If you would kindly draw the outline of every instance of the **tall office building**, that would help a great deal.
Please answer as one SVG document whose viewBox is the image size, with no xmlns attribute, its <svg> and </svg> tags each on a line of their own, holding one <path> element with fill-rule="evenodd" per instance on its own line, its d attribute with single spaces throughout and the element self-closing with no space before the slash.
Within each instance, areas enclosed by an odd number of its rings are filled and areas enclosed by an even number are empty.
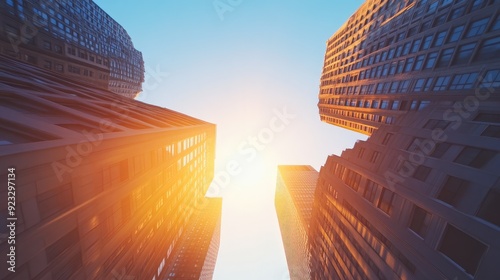
<svg viewBox="0 0 500 280">
<path fill-rule="evenodd" d="M 175 259 L 173 254 L 184 237 L 197 208 L 195 202 L 203 198 L 213 177 L 215 144 L 215 125 L 168 109 L 142 103 L 107 91 L 78 84 L 50 72 L 0 55 L 0 177 L 13 183 L 14 190 L 0 189 L 0 214 L 2 222 L 14 222 L 15 231 L 1 227 L 0 252 L 14 252 L 15 258 L 2 253 L 0 269 L 0 279 L 166 279 L 166 267 Z M 15 197 L 15 208 L 8 207 L 7 197 Z M 6 259 L 15 261 L 12 267 Z M 8 271 L 11 266 L 16 272 Z"/>
<path fill-rule="evenodd" d="M 309 279 L 310 272 L 308 264 L 310 257 L 308 249 L 308 239 L 307 235 L 314 198 L 314 193 L 319 173 L 315 169 L 310 166 L 304 165 L 279 165 L 278 172 L 275 199 L 275 205 L 285 252 L 290 278 L 293 280 L 302 280 Z"/>
<path fill-rule="evenodd" d="M 13 0 L 0 0 L 0 53 L 50 71 L 60 76 L 111 91 L 126 97 L 134 98 L 142 89 L 142 83 L 144 79 L 144 65 L 142 54 L 134 48 L 131 39 L 126 30 L 91 0 L 57 0 L 51 1 Z"/>
<path fill-rule="evenodd" d="M 392 124 L 399 117 L 410 111 L 422 110 L 433 101 L 441 100 L 458 101 L 474 91 L 474 87 L 480 78 L 489 75 L 496 79 L 497 70 L 500 66 L 500 33 L 499 2 L 494 0 L 472 0 L 468 1 L 436 0 L 414 1 L 407 0 L 395 1 L 367 0 L 327 42 L 327 46 L 321 82 L 318 107 L 322 121 L 368 135 L 383 124 Z"/>
<path fill-rule="evenodd" d="M 499 274 L 500 204 L 500 99 L 497 94 L 500 86 L 500 26 L 498 1 L 441 1 L 367 1 L 328 42 L 319 103 L 321 119 L 329 123 L 370 135 L 369 140 L 359 142 L 340 156 L 331 155 L 320 171 L 309 234 L 311 255 L 311 279 L 493 279 Z"/>
<path fill-rule="evenodd" d="M 211 280 L 214 272 L 220 243 L 220 232 L 222 204 L 222 198 L 205 198 L 197 207 L 189 228 L 184 236 L 176 253 L 176 256 L 167 271 L 167 280 Z"/>
</svg>

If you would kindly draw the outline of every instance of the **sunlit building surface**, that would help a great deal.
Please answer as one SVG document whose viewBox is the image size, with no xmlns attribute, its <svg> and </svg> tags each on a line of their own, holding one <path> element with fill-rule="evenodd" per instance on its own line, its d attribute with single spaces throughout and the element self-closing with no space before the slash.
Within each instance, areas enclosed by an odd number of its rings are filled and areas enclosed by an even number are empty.
<svg viewBox="0 0 500 280">
<path fill-rule="evenodd" d="M 176 253 L 176 257 L 172 262 L 167 272 L 167 280 L 211 280 L 213 276 L 220 243 L 220 233 L 222 202 L 222 198 L 205 198 L 197 206 L 189 227 Z"/>
<path fill-rule="evenodd" d="M 58 75 L 114 92 L 123 96 L 133 98 L 141 91 L 144 78 L 144 66 L 142 54 L 134 48 L 130 37 L 124 28 L 92 1 L 80 0 L 45 0 L 41 1 L 23 0 L 0 0 L 0 53 L 11 57 L 51 71 Z"/>
<path fill-rule="evenodd" d="M 462 100 L 473 88 L 479 78 L 499 69 L 500 57 L 500 34 L 499 1 L 487 0 L 453 1 L 454 0 L 394 1 L 369 0 L 365 2 L 333 36 L 328 40 L 321 82 L 318 105 L 321 121 L 369 135 L 382 124 L 391 124 L 400 116 L 408 112 L 421 110 L 436 100 Z"/>
<path fill-rule="evenodd" d="M 103 90 L 76 83 L 25 63 L 0 56 L 0 154 L 1 178 L 7 178 L 8 168 L 15 168 L 16 207 L 12 214 L 5 203 L 0 204 L 0 215 L 3 222 L 9 217 L 16 217 L 15 274 L 7 270 L 6 253 L 1 256 L 0 279 L 165 279 L 168 265 L 175 259 L 173 254 L 183 238 L 196 209 L 195 201 L 202 199 L 213 177 L 215 144 L 215 125 L 163 108 L 146 104 Z M 7 243 L 8 232 L 2 226 L 0 252 L 7 252 L 11 245 Z M 7 188 L 1 188 L 0 197 L 7 199 Z"/>
<path fill-rule="evenodd" d="M 367 1 L 328 42 L 321 85 L 319 109 L 322 121 L 372 136 L 366 141 L 361 141 L 340 156 L 331 155 L 320 171 L 309 235 L 311 255 L 311 279 L 494 279 L 499 275 L 500 239 L 500 111 L 500 38 L 499 1 L 442 1 Z"/>
<path fill-rule="evenodd" d="M 310 272 L 308 262 L 309 264 L 310 255 L 308 249 L 308 238 L 307 234 L 308 230 L 314 198 L 314 192 L 319 174 L 315 169 L 310 166 L 304 165 L 279 165 L 278 172 L 275 199 L 275 205 L 285 252 L 290 278 L 293 280 L 302 280 L 309 279 Z"/>
</svg>

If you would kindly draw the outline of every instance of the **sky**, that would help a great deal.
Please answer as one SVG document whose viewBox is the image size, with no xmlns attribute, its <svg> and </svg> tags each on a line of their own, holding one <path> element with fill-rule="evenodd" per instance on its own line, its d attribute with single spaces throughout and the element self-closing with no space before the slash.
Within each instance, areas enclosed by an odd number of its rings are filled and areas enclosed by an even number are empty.
<svg viewBox="0 0 500 280">
<path fill-rule="evenodd" d="M 327 39 L 348 19 L 363 2 L 362 0 L 337 1 L 273 0 L 228 0 L 178 1 L 168 0 L 134 1 L 130 0 L 114 1 L 97 0 L 97 4 L 126 29 L 136 48 L 142 52 L 146 70 L 143 91 L 137 99 L 144 102 L 175 110 L 217 125 L 215 175 L 207 196 L 223 196 L 221 239 L 214 280 L 276 279 L 280 280 L 289 279 L 286 261 L 274 205 L 277 164 L 297 164 L 312 165 L 318 172 L 329 154 L 340 154 L 344 149 L 352 147 L 357 140 L 367 138 L 363 135 L 320 122 L 317 108 L 320 79 Z"/>
</svg>

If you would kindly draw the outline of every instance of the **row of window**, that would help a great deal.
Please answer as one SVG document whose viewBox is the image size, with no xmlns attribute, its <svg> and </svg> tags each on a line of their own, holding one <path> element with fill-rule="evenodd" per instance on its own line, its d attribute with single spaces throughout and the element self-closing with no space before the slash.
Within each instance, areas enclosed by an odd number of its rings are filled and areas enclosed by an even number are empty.
<svg viewBox="0 0 500 280">
<path fill-rule="evenodd" d="M 332 124 L 348 128 L 370 135 L 375 131 L 375 128 L 365 125 L 360 124 L 356 122 L 352 122 L 341 119 L 328 116 L 320 115 L 321 121 L 325 121 L 331 124 Z"/>
</svg>

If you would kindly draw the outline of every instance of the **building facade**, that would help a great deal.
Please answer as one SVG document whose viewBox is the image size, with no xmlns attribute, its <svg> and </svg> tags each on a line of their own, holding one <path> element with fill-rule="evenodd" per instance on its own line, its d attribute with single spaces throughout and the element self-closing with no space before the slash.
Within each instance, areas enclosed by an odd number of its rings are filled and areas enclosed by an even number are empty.
<svg viewBox="0 0 500 280">
<path fill-rule="evenodd" d="M 144 79 L 144 65 L 142 54 L 134 48 L 132 41 L 126 30 L 91 0 L 83 0 L 71 1 L 65 0 L 47 1 L 3 0 L 0 3 L 0 53 L 53 72 L 58 75 L 99 88 L 108 90 L 126 97 L 134 98 L 142 89 L 142 83 Z"/>
<path fill-rule="evenodd" d="M 314 198 L 314 193 L 319 173 L 315 169 L 310 166 L 302 165 L 279 165 L 278 172 L 275 197 L 275 205 L 288 267 L 290 279 L 295 280 L 302 280 L 309 279 L 310 272 L 308 262 L 309 264 L 310 256 L 308 246 L 308 232 L 312 209 Z"/>
<path fill-rule="evenodd" d="M 321 120 L 328 123 L 365 134 L 370 136 L 381 124 L 392 124 L 400 116 L 412 111 L 418 111 L 428 106 L 432 101 L 443 100 L 456 101 L 461 100 L 477 87 L 482 77 L 496 75 L 500 65 L 500 33 L 499 2 L 494 0 L 423 0 L 419 1 L 405 0 L 367 0 L 328 41 L 321 81 L 318 106 Z"/>
<path fill-rule="evenodd" d="M 172 263 L 167 272 L 167 280 L 212 280 L 220 243 L 220 232 L 222 204 L 222 198 L 203 198 L 204 201 L 200 202 L 197 208 L 189 228 L 184 237 L 176 253 L 175 259 Z"/>
<path fill-rule="evenodd" d="M 7 256 L 2 254 L 0 279 L 163 279 L 167 277 L 167 268 L 174 259 L 174 254 L 185 234 L 197 209 L 195 202 L 203 198 L 213 177 L 215 145 L 215 125 L 168 109 L 146 104 L 99 89 L 76 83 L 47 71 L 0 55 L 0 154 L 1 178 L 14 178 L 14 195 L 4 187 L 0 191 L 0 197 L 5 198 L 15 195 L 15 209 L 9 208 L 5 201 L 0 204 L 1 222 L 14 217 L 15 231 L 6 231 L 2 226 L 0 252 L 14 251 L 14 273 L 8 270 Z"/>
<path fill-rule="evenodd" d="M 368 135 L 369 140 L 358 142 L 340 156 L 330 155 L 320 172 L 309 234 L 311 257 L 311 279 L 494 279 L 500 272 L 497 262 L 500 256 L 500 215 L 500 168 L 500 99 L 497 94 L 500 87 L 500 2 L 483 0 L 380 1 L 369 0 L 328 40 L 318 105 L 322 121 Z"/>
</svg>

